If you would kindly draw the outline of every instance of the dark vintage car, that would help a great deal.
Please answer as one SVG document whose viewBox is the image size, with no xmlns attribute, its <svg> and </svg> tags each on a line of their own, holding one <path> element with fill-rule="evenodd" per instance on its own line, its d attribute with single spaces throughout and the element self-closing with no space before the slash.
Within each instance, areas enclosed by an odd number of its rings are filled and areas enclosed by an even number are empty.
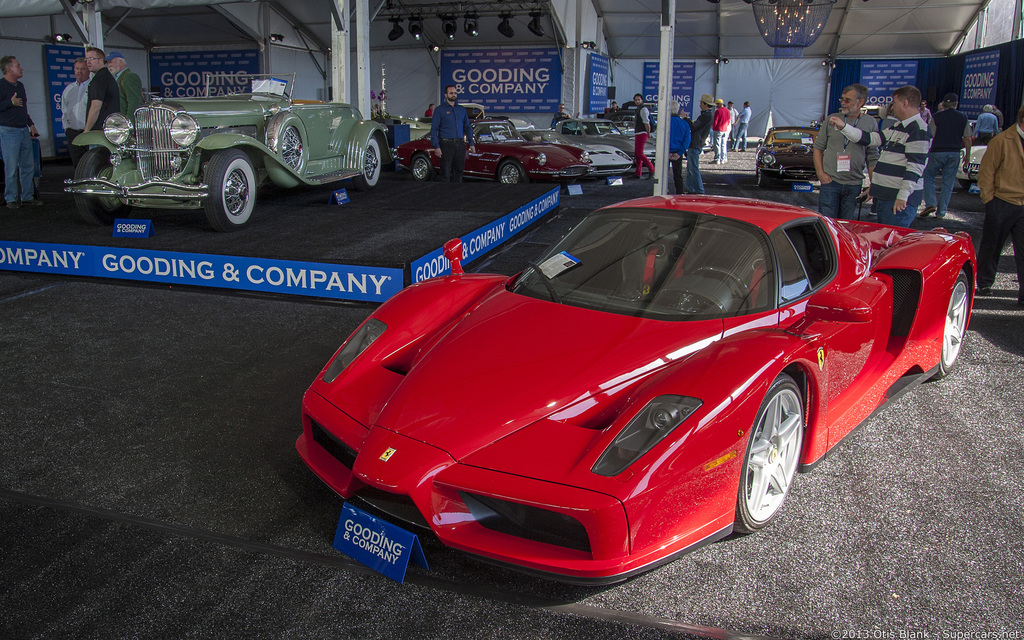
<svg viewBox="0 0 1024 640">
<path fill-rule="evenodd" d="M 210 225 L 221 232 L 237 229 L 248 223 L 254 210 L 257 188 L 265 178 L 284 188 L 351 179 L 356 190 L 368 190 L 377 184 L 383 164 L 392 161 L 384 129 L 380 124 L 364 119 L 358 109 L 348 104 L 291 100 L 288 81 L 254 75 L 249 93 L 222 96 L 166 100 L 158 99 L 137 109 L 131 119 L 119 113 L 107 117 L 102 131 L 91 131 L 78 136 L 73 144 L 94 146 L 83 156 L 65 190 L 73 194 L 79 216 L 91 224 L 111 224 L 115 218 L 127 217 L 131 208 L 203 209 Z"/>
<path fill-rule="evenodd" d="M 528 142 L 508 120 L 486 120 L 473 123 L 476 153 L 467 152 L 464 176 L 494 180 L 507 184 L 526 182 L 533 180 L 565 180 L 581 178 L 589 172 L 590 165 L 589 154 L 581 148 L 566 145 Z M 431 152 L 431 143 L 429 135 L 406 143 L 397 148 L 397 160 L 401 166 L 409 169 L 416 180 L 431 180 L 440 169 L 440 156 Z"/>
<path fill-rule="evenodd" d="M 794 126 L 771 128 L 757 149 L 755 168 L 758 186 L 763 187 L 770 186 L 780 181 L 810 181 L 818 179 L 814 167 L 812 146 L 818 131 L 818 127 Z"/>
</svg>

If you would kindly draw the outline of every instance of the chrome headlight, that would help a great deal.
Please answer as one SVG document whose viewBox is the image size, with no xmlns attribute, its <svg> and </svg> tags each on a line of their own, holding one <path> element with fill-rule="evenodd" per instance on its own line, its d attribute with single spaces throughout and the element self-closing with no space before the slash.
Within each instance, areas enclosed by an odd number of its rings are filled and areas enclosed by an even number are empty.
<svg viewBox="0 0 1024 640">
<path fill-rule="evenodd" d="M 113 113 L 106 118 L 103 124 L 103 131 L 105 136 L 112 144 L 121 145 L 125 143 L 130 137 L 132 130 L 132 125 L 129 119 L 124 115 L 120 113 Z"/>
<path fill-rule="evenodd" d="M 187 147 L 194 143 L 198 135 L 199 130 L 199 126 L 196 120 L 187 114 L 180 114 L 175 117 L 171 123 L 170 134 L 173 141 L 180 146 Z"/>
<path fill-rule="evenodd" d="M 761 161 L 766 165 L 771 165 L 775 163 L 775 155 L 770 153 L 766 153 L 761 157 Z"/>
<path fill-rule="evenodd" d="M 663 395 L 653 399 L 626 425 L 593 466 L 592 471 L 597 474 L 610 477 L 620 473 L 651 449 L 682 423 L 702 405 L 702 401 L 695 398 L 676 395 Z"/>
<path fill-rule="evenodd" d="M 585 163 L 591 163 L 592 161 L 590 157 L 590 155 L 588 151 L 584 150 L 581 155 L 581 161 Z"/>
<path fill-rule="evenodd" d="M 378 338 L 379 338 L 387 327 L 386 324 L 376 319 L 370 319 L 359 328 L 348 340 L 333 360 L 323 378 L 324 383 L 332 383 L 336 377 Z"/>
<path fill-rule="evenodd" d="M 547 159 L 546 154 L 542 152 L 539 152 L 536 157 L 535 160 L 538 165 L 542 166 L 546 165 Z"/>
</svg>

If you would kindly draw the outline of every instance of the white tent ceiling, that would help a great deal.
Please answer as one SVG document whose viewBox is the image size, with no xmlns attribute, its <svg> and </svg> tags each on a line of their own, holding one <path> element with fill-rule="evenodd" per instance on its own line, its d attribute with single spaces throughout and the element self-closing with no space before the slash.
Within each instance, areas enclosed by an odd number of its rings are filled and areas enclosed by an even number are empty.
<svg viewBox="0 0 1024 640">
<path fill-rule="evenodd" d="M 467 0 L 461 5 L 481 9 L 480 37 L 470 39 L 462 30 L 461 14 L 454 45 L 482 47 L 506 44 L 561 44 L 594 39 L 614 59 L 657 59 L 660 39 L 660 0 L 578 0 L 583 7 L 573 10 L 574 0 Z M 238 16 L 261 16 L 260 9 L 269 9 L 292 24 L 300 37 L 289 45 L 323 51 L 329 48 L 333 1 L 329 0 L 220 2 L 216 0 L 95 0 L 94 6 L 102 13 L 105 29 L 112 27 L 145 48 L 246 43 L 261 39 L 259 21 Z M 867 58 L 872 57 L 940 56 L 950 54 L 988 0 L 837 0 L 820 39 L 805 50 L 805 57 Z M 681 59 L 772 57 L 773 52 L 757 31 L 751 7 L 742 0 L 722 0 L 718 4 L 702 0 L 677 0 L 675 57 Z M 425 42 L 445 42 L 437 9 L 460 3 L 417 0 L 369 0 L 370 11 L 378 16 L 371 29 L 371 48 L 423 47 L 407 35 L 393 42 L 386 37 L 392 26 L 386 15 L 423 15 Z M 62 14 L 72 0 L 0 0 L 0 17 Z M 556 15 L 543 18 L 545 37 L 538 37 L 527 31 L 528 9 L 542 5 Z M 511 9 L 516 36 L 512 41 L 497 33 L 498 12 Z M 596 14 L 596 25 L 584 24 L 586 16 Z"/>
</svg>

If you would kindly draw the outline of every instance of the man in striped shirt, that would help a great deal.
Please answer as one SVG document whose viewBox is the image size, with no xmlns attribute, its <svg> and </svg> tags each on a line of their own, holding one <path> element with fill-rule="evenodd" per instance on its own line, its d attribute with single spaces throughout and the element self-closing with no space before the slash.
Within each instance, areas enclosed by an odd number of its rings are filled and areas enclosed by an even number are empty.
<svg viewBox="0 0 1024 640">
<path fill-rule="evenodd" d="M 850 140 L 861 145 L 881 147 L 880 155 L 873 172 L 870 194 L 875 200 L 877 214 L 881 223 L 896 226 L 909 227 L 917 212 L 917 204 L 908 207 L 908 202 L 922 177 L 931 143 L 931 135 L 920 115 L 921 93 L 916 87 L 907 85 L 894 91 L 889 113 L 898 120 L 893 127 L 877 132 L 866 132 L 845 122 L 843 118 L 832 116 L 829 123 L 842 132 Z"/>
</svg>

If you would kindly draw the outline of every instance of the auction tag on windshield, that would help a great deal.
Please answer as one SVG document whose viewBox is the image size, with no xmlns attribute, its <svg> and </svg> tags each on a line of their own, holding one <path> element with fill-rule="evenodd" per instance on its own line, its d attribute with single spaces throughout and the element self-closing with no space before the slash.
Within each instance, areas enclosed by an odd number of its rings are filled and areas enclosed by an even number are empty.
<svg viewBox="0 0 1024 640">
<path fill-rule="evenodd" d="M 553 278 L 578 264 L 579 260 L 567 252 L 564 251 L 549 258 L 540 264 L 539 267 L 542 274 L 549 279 Z"/>
<path fill-rule="evenodd" d="M 849 172 L 851 169 L 851 155 L 837 155 L 837 172 Z"/>
<path fill-rule="evenodd" d="M 151 220 L 145 219 L 115 219 L 113 230 L 112 237 L 128 237 L 145 238 L 155 236 L 155 232 Z"/>
<path fill-rule="evenodd" d="M 392 524 L 345 503 L 341 513 L 333 544 L 334 548 L 395 581 L 402 583 L 410 560 L 425 569 L 429 569 L 423 550 L 416 535 Z"/>
</svg>

